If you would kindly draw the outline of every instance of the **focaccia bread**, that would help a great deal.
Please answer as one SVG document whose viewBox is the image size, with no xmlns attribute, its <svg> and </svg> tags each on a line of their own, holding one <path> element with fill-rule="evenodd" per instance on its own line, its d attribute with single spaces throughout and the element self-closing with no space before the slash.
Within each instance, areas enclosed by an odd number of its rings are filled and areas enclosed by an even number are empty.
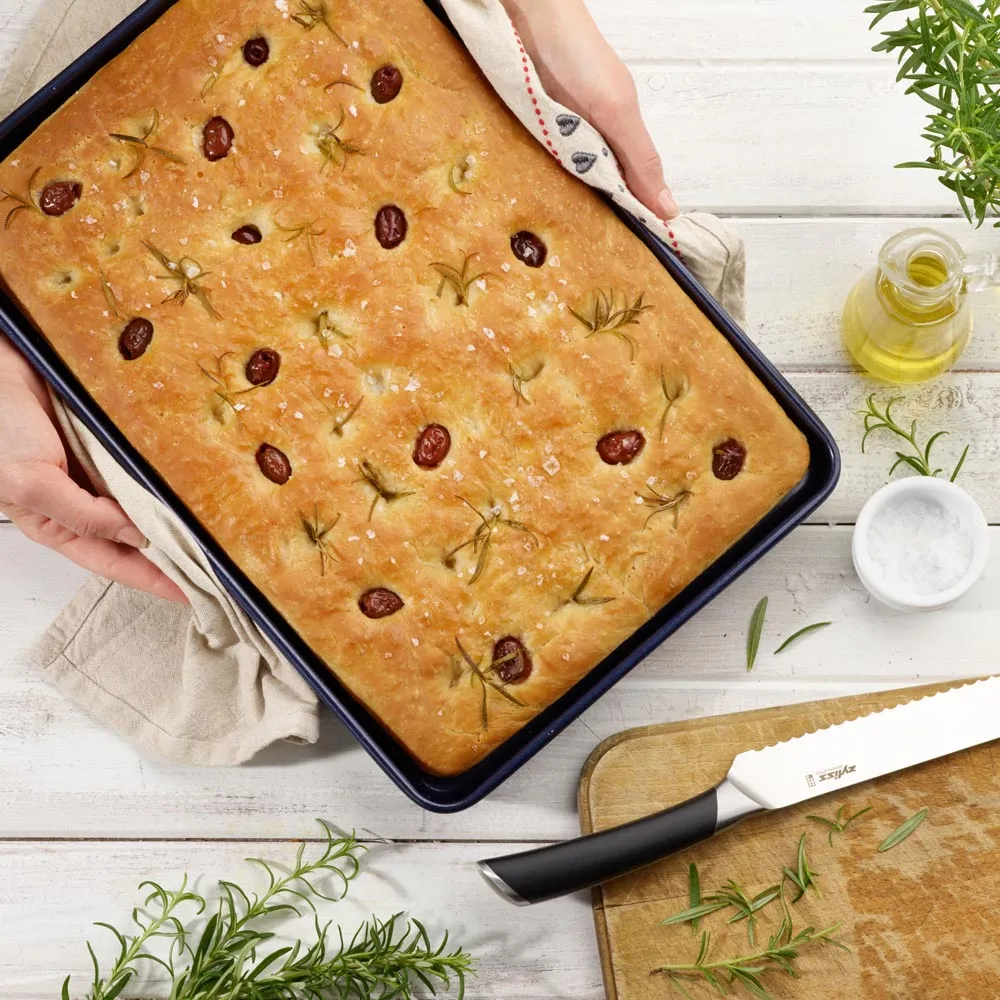
<svg viewBox="0 0 1000 1000">
<path fill-rule="evenodd" d="M 181 0 L 0 164 L 6 223 L 0 244 L 3 282 L 101 407 L 312 649 L 427 770 L 447 775 L 465 771 L 575 684 L 764 516 L 804 476 L 807 442 L 726 341 L 605 203 L 564 171 L 503 107 L 459 44 L 419 0 Z"/>
</svg>

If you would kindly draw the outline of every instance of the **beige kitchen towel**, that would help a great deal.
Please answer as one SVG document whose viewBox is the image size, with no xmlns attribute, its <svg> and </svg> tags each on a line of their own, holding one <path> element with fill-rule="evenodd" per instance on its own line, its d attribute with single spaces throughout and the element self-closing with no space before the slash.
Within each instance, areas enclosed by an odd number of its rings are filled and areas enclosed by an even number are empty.
<svg viewBox="0 0 1000 1000">
<path fill-rule="evenodd" d="M 98 719 L 152 753 L 187 764 L 222 765 L 244 762 L 265 745 L 280 739 L 315 742 L 318 726 L 316 699 L 303 679 L 282 659 L 219 584 L 202 552 L 177 520 L 124 472 L 79 422 L 56 399 L 57 412 L 67 440 L 99 490 L 116 499 L 150 542 L 145 554 L 185 592 L 191 607 L 178 606 L 95 578 L 89 581 L 37 644 L 33 658 L 57 685 Z M 443 0 L 454 23 L 498 93 L 539 140 L 575 176 L 601 190 L 650 226 L 685 261 L 707 289 L 741 322 L 745 295 L 745 259 L 740 238 L 719 220 L 703 213 L 686 214 L 665 225 L 653 216 L 627 191 L 612 152 L 591 125 L 547 97 L 499 0 Z M 0 85 L 0 114 L 7 114 L 136 7 L 136 0 L 48 0 L 22 40 Z"/>
</svg>

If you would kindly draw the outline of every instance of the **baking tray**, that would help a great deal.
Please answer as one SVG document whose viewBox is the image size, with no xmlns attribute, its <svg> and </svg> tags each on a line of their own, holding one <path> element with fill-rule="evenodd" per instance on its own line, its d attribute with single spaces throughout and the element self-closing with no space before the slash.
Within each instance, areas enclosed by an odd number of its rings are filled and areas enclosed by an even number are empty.
<svg viewBox="0 0 1000 1000">
<path fill-rule="evenodd" d="M 342 685 L 202 527 L 174 493 L 112 423 L 0 285 L 0 328 L 130 475 L 175 513 L 204 551 L 222 585 L 256 623 L 281 654 L 305 677 L 321 701 L 332 709 L 396 785 L 423 808 L 441 813 L 467 809 L 501 784 L 666 639 L 816 509 L 834 488 L 840 473 L 840 457 L 833 438 L 814 413 L 663 242 L 632 217 L 613 206 L 628 228 L 644 243 L 689 296 L 724 335 L 808 440 L 811 461 L 803 479 L 761 522 L 563 696 L 473 768 L 458 776 L 442 777 L 424 771 L 370 712 Z M 0 124 L 0 158 L 5 158 L 105 64 L 121 52 L 177 0 L 148 0 Z M 446 25 L 448 19 L 437 0 L 424 0 Z"/>
</svg>

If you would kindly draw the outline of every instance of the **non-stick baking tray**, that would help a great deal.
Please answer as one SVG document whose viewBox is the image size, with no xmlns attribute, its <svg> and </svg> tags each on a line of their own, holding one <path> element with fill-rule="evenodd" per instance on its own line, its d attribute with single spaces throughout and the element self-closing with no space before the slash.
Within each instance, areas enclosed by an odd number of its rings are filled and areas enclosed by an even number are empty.
<svg viewBox="0 0 1000 1000">
<path fill-rule="evenodd" d="M 840 457 L 832 436 L 802 399 L 667 247 L 633 217 L 615 208 L 621 218 L 721 332 L 807 438 L 811 455 L 807 473 L 796 487 L 761 522 L 563 696 L 473 768 L 457 776 L 441 777 L 423 770 L 371 713 L 357 701 L 246 577 L 94 401 L 23 312 L 0 285 L 0 327 L 110 453 L 142 485 L 176 514 L 206 553 L 221 584 L 246 611 L 285 658 L 301 672 L 323 703 L 332 709 L 397 786 L 422 807 L 439 812 L 459 811 L 472 805 L 502 783 L 667 638 L 801 522 L 830 494 L 840 474 Z M 5 158 L 73 94 L 177 1 L 148 0 L 0 124 L 0 159 Z M 424 0 L 447 25 L 447 17 L 437 0 Z"/>
</svg>

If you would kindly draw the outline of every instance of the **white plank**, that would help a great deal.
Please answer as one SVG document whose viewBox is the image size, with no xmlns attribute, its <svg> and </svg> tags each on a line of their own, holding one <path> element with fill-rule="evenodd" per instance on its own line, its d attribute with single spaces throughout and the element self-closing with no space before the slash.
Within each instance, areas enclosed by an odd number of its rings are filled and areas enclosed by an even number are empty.
<svg viewBox="0 0 1000 1000">
<path fill-rule="evenodd" d="M 144 758 L 119 738 L 97 726 L 36 675 L 28 665 L 24 650 L 66 598 L 65 572 L 55 558 L 35 552 L 8 527 L 0 530 L 0 607 L 5 608 L 0 635 L 0 787 L 3 791 L 0 837 L 263 837 L 308 835 L 312 816 L 324 815 L 388 838 L 549 839 L 573 833 L 576 779 L 587 756 L 599 741 L 629 727 L 986 673 L 995 669 L 995 624 L 1000 607 L 1000 528 L 994 531 L 994 552 L 985 578 L 967 598 L 950 609 L 923 616 L 903 616 L 867 599 L 851 569 L 848 528 L 801 528 L 679 632 L 487 801 L 455 817 L 422 813 L 402 797 L 331 716 L 326 717 L 318 748 L 275 747 L 244 768 L 226 770 L 186 768 Z M 771 600 L 760 660 L 752 675 L 744 670 L 745 629 L 753 606 L 763 593 Z M 781 639 L 808 622 L 831 619 L 837 624 L 778 657 L 770 655 Z"/>
<path fill-rule="evenodd" d="M 894 82 L 894 67 L 880 64 L 801 64 L 789 62 L 764 65 L 736 63 L 724 66 L 639 66 L 634 72 L 647 122 L 665 162 L 667 175 L 682 208 L 696 208 L 728 214 L 811 214 L 818 209 L 824 214 L 908 214 L 918 211 L 934 214 L 956 210 L 955 198 L 938 183 L 929 170 L 895 170 L 896 162 L 926 158 L 927 148 L 920 136 L 924 113 L 920 101 L 908 96 Z"/>
<path fill-rule="evenodd" d="M 85 945 L 91 939 L 102 962 L 113 954 L 107 933 L 91 925 L 97 919 L 125 928 L 133 906 L 142 899 L 135 886 L 144 878 L 153 878 L 172 888 L 186 872 L 199 878 L 197 890 L 209 892 L 217 878 L 233 879 L 249 887 L 262 887 L 260 877 L 242 860 L 251 854 L 286 863 L 294 859 L 294 843 L 161 844 L 147 843 L 27 844 L 0 844 L 0 932 L 0 991 L 6 1000 L 49 1000 L 58 995 L 64 975 L 73 974 L 73 1000 L 82 999 L 92 972 Z M 325 906 L 321 913 L 350 933 L 373 914 L 383 918 L 404 910 L 411 911 L 435 937 L 449 930 L 452 943 L 469 949 L 478 961 L 479 974 L 465 993 L 469 1000 L 596 1000 L 603 995 L 588 896 L 582 894 L 539 907 L 516 909 L 498 899 L 477 873 L 474 861 L 506 849 L 503 844 L 374 846 L 346 901 Z M 310 925 L 280 924 L 283 930 L 313 940 Z"/>
<path fill-rule="evenodd" d="M 702 60 L 710 62 L 757 60 L 833 61 L 831 60 L 886 59 L 870 51 L 878 36 L 868 31 L 870 16 L 864 13 L 864 4 L 849 0 L 826 0 L 820 5 L 806 6 L 795 0 L 672 0 L 669 4 L 659 0 L 588 0 L 588 6 L 599 26 L 619 54 L 628 62 Z"/>
<path fill-rule="evenodd" d="M 879 249 L 890 237 L 909 227 L 930 226 L 957 240 L 970 253 L 1000 250 L 1000 232 L 989 226 L 976 230 L 967 221 L 926 218 L 806 218 L 800 219 L 746 218 L 732 220 L 746 240 L 748 263 L 749 334 L 782 371 L 849 370 L 852 365 L 841 341 L 841 314 L 849 292 L 864 273 L 875 266 Z M 997 370 L 1000 366 L 1000 292 L 986 291 L 973 298 L 974 337 L 955 370 Z"/>
</svg>

